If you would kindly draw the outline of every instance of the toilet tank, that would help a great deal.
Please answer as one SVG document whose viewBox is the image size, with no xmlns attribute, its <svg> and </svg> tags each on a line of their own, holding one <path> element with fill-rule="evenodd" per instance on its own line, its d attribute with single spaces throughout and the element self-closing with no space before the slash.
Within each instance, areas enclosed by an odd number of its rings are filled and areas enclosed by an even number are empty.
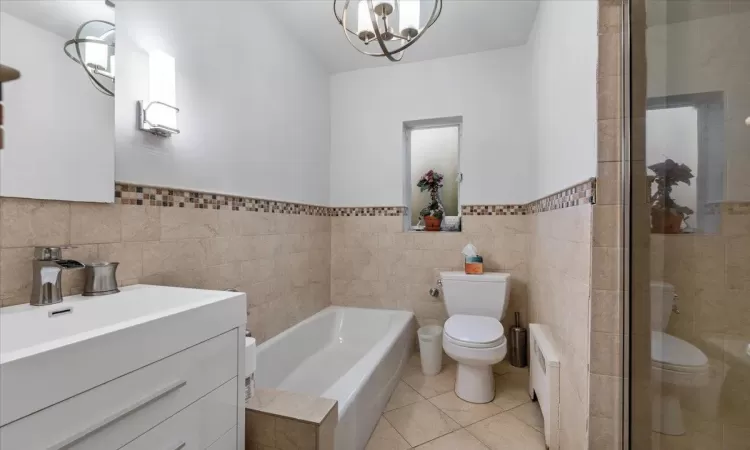
<svg viewBox="0 0 750 450">
<path fill-rule="evenodd" d="M 478 275 L 468 275 L 463 272 L 441 272 L 440 276 L 442 281 L 445 305 L 449 316 L 460 314 L 483 316 L 497 318 L 498 320 L 503 318 L 508 306 L 510 287 L 510 274 L 504 273 L 486 273 Z"/>
<path fill-rule="evenodd" d="M 652 281 L 650 285 L 651 319 L 651 330 L 656 331 L 665 331 L 668 325 L 675 303 L 675 290 L 674 286 L 668 283 L 657 281 Z"/>
</svg>

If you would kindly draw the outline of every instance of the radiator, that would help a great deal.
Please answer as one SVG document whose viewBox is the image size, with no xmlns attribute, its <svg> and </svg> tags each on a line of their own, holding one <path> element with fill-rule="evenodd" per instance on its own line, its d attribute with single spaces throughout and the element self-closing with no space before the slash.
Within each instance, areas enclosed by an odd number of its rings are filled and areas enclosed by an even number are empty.
<svg viewBox="0 0 750 450">
<path fill-rule="evenodd" d="M 559 413 L 560 395 L 560 364 L 558 348 L 549 327 L 541 324 L 529 324 L 530 334 L 530 372 L 529 393 L 531 397 L 537 399 L 544 419 L 544 430 L 546 446 L 551 450 L 559 450 L 559 425 L 560 417 Z"/>
</svg>

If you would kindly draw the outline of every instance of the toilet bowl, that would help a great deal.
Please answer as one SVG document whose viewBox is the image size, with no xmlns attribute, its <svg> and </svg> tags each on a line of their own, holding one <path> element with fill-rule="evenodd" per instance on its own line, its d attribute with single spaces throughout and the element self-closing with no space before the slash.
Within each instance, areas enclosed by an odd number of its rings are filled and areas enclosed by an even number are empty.
<svg viewBox="0 0 750 450">
<path fill-rule="evenodd" d="M 503 360 L 507 353 L 507 344 L 503 327 L 500 321 L 506 313 L 510 290 L 510 275 L 506 273 L 486 273 L 478 275 L 461 272 L 440 272 L 446 308 L 450 318 L 444 323 L 443 340 L 443 347 L 446 354 L 458 363 L 455 392 L 459 398 L 472 403 L 487 403 L 493 400 L 495 387 L 492 366 Z"/>
<path fill-rule="evenodd" d="M 683 435 L 685 430 L 681 406 L 679 399 L 675 392 L 676 386 L 699 388 L 709 384 L 709 368 L 708 359 L 704 353 L 696 347 L 685 341 L 665 333 L 657 331 L 652 331 L 651 347 L 652 361 L 652 380 L 656 383 L 652 403 L 652 430 L 666 435 Z"/>
<path fill-rule="evenodd" d="M 672 313 L 677 310 L 674 286 L 661 282 L 651 282 L 651 289 L 651 362 L 653 394 L 652 403 L 652 430 L 663 434 L 676 436 L 685 434 L 685 430 L 682 411 L 679 399 L 676 393 L 676 387 L 690 387 L 699 388 L 709 384 L 709 364 L 707 356 L 699 349 L 690 343 L 665 332 Z"/>
<path fill-rule="evenodd" d="M 453 315 L 446 321 L 443 334 L 443 347 L 447 355 L 458 363 L 455 390 L 456 395 L 467 402 L 476 403 L 488 403 L 494 399 L 495 389 L 492 365 L 496 364 L 503 360 L 507 353 L 507 343 L 502 324 L 496 319 L 489 317 L 462 315 Z"/>
</svg>

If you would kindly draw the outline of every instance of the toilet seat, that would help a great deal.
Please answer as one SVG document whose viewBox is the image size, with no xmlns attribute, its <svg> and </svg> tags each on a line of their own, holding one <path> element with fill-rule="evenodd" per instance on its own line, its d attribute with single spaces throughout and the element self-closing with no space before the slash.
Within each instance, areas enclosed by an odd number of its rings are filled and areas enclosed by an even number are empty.
<svg viewBox="0 0 750 450">
<path fill-rule="evenodd" d="M 505 341 L 504 330 L 502 324 L 497 320 L 491 317 L 464 315 L 453 315 L 444 324 L 444 337 L 456 345 L 468 348 L 491 348 L 499 346 Z"/>
<path fill-rule="evenodd" d="M 702 351 L 690 343 L 678 338 L 659 331 L 652 331 L 651 340 L 651 358 L 653 367 L 676 372 L 691 373 L 700 373 L 708 370 L 708 359 Z"/>
</svg>

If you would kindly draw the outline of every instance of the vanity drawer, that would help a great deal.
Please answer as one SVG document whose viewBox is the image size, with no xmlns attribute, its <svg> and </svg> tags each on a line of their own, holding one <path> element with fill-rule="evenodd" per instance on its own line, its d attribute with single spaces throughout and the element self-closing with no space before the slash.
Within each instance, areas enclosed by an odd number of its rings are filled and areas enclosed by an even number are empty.
<svg viewBox="0 0 750 450">
<path fill-rule="evenodd" d="M 237 442 L 236 430 L 237 418 L 237 379 L 235 378 L 181 411 L 125 446 L 120 450 L 205 450 L 226 438 L 225 434 L 231 429 L 235 430 L 234 435 L 227 438 L 234 446 L 215 447 L 219 449 L 229 449 L 236 450 Z"/>
<path fill-rule="evenodd" d="M 119 448 L 223 384 L 238 376 L 238 353 L 239 331 L 235 329 L 137 370 L 4 426 L 0 430 L 0 449 L 5 450 L 51 450 L 74 449 L 106 450 Z M 235 381 L 235 394 L 234 405 L 237 406 L 237 385 Z M 49 382 L 55 383 L 52 375 Z"/>
</svg>

